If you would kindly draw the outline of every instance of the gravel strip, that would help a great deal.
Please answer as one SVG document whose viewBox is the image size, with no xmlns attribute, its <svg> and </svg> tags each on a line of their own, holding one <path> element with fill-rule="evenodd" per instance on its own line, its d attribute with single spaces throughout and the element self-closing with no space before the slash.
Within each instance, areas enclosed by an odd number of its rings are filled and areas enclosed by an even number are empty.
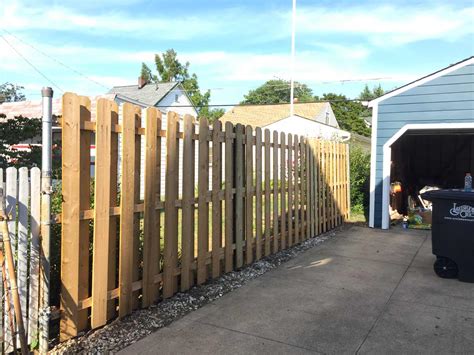
<svg viewBox="0 0 474 355">
<path fill-rule="evenodd" d="M 340 227 L 329 232 L 307 240 L 297 245 L 264 258 L 242 269 L 225 274 L 216 279 L 195 287 L 184 293 L 178 293 L 171 298 L 164 300 L 145 309 L 141 309 L 122 319 L 117 319 L 102 328 L 89 331 L 58 345 L 50 352 L 54 354 L 71 353 L 83 353 L 92 354 L 116 352 L 134 343 L 159 329 L 168 325 L 173 321 L 221 297 L 225 294 L 244 285 L 249 281 L 275 268 L 303 252 L 320 244 L 333 236 L 345 227 Z"/>
</svg>

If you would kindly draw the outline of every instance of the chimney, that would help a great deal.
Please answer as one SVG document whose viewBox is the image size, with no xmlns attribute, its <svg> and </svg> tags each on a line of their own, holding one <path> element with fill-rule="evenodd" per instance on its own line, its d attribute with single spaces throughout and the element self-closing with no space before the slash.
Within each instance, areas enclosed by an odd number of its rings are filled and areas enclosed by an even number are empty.
<svg viewBox="0 0 474 355">
<path fill-rule="evenodd" d="M 140 76 L 138 79 L 138 89 L 140 89 L 144 87 L 147 83 L 147 82 L 144 78 Z"/>
</svg>

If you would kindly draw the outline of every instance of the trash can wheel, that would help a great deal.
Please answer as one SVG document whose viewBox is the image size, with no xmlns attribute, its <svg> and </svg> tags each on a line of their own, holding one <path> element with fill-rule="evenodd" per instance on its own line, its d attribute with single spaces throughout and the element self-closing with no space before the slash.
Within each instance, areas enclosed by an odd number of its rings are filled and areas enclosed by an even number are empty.
<svg viewBox="0 0 474 355">
<path fill-rule="evenodd" d="M 437 258 L 434 264 L 434 270 L 437 275 L 442 278 L 450 279 L 452 278 L 456 278 L 458 274 L 458 268 L 456 263 L 452 260 L 450 258 L 437 256 Z"/>
</svg>

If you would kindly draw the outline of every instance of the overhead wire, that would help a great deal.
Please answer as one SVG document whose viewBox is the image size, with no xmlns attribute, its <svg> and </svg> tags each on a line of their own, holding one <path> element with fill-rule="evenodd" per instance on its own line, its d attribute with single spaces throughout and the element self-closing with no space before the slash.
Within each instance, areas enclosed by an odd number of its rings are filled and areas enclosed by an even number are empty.
<svg viewBox="0 0 474 355">
<path fill-rule="evenodd" d="M 93 79 L 76 69 L 51 56 L 42 50 L 22 39 L 4 28 L 0 28 L 6 33 L 14 38 L 18 41 L 28 46 L 39 53 L 48 58 L 79 76 L 105 89 L 110 90 L 111 88 L 98 81 Z M 29 65 L 45 79 L 62 92 L 65 92 L 54 81 L 50 79 L 30 61 L 23 55 L 7 40 L 5 36 L 1 36 L 4 41 Z M 220 104 L 198 105 L 176 105 L 173 107 L 221 107 L 242 106 L 242 104 L 239 103 L 235 104 Z M 386 78 L 361 78 L 359 79 L 346 79 L 330 81 L 321 81 L 321 83 L 340 82 L 342 83 L 356 81 L 374 81 L 388 79 Z M 189 94 L 203 90 L 224 90 L 225 88 L 196 89 L 192 90 L 181 88 L 175 88 L 167 92 L 169 93 L 174 91 L 179 92 L 185 92 Z M 274 88 L 277 91 L 289 89 L 290 85 L 290 82 L 286 83 L 282 83 L 268 84 L 265 86 Z M 348 99 L 346 100 L 322 100 L 307 102 L 310 103 L 322 102 L 363 101 L 356 99 Z M 295 83 L 297 88 L 301 88 L 306 85 L 302 83 Z M 247 106 L 260 105 L 276 105 L 274 104 L 243 104 Z M 124 95 L 120 94 L 121 96 L 135 101 L 140 101 Z M 284 81 L 284 79 L 274 77 L 278 80 Z M 282 106 L 290 103 L 281 103 Z M 155 107 L 168 107 L 159 105 Z"/>
<path fill-rule="evenodd" d="M 38 68 L 24 56 L 7 40 L 5 36 L 1 35 L 3 36 L 0 36 L 15 53 L 19 56 L 31 67 L 40 75 L 46 80 L 53 86 L 57 88 L 59 91 L 64 92 L 64 90 L 60 87 L 52 80 L 48 77 Z"/>
</svg>

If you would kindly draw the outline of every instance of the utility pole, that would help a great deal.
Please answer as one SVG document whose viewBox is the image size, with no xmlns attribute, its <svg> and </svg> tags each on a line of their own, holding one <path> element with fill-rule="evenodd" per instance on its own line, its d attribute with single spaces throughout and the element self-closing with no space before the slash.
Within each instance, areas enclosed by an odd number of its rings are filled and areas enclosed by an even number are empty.
<svg viewBox="0 0 474 355">
<path fill-rule="evenodd" d="M 50 239 L 51 217 L 52 170 L 52 106 L 53 90 L 49 87 L 45 87 L 41 90 L 42 94 L 43 111 L 42 122 L 42 163 L 41 182 L 42 188 L 41 211 L 41 247 L 42 251 L 41 256 L 41 304 L 40 321 L 39 352 L 45 355 L 48 351 L 50 308 L 49 310 L 50 269 Z"/>
<path fill-rule="evenodd" d="M 290 117 L 294 115 L 294 70 L 295 62 L 295 37 L 296 15 L 296 0 L 293 0 L 292 13 L 292 21 L 291 44 L 291 61 L 290 76 L 291 74 L 290 83 Z"/>
</svg>

